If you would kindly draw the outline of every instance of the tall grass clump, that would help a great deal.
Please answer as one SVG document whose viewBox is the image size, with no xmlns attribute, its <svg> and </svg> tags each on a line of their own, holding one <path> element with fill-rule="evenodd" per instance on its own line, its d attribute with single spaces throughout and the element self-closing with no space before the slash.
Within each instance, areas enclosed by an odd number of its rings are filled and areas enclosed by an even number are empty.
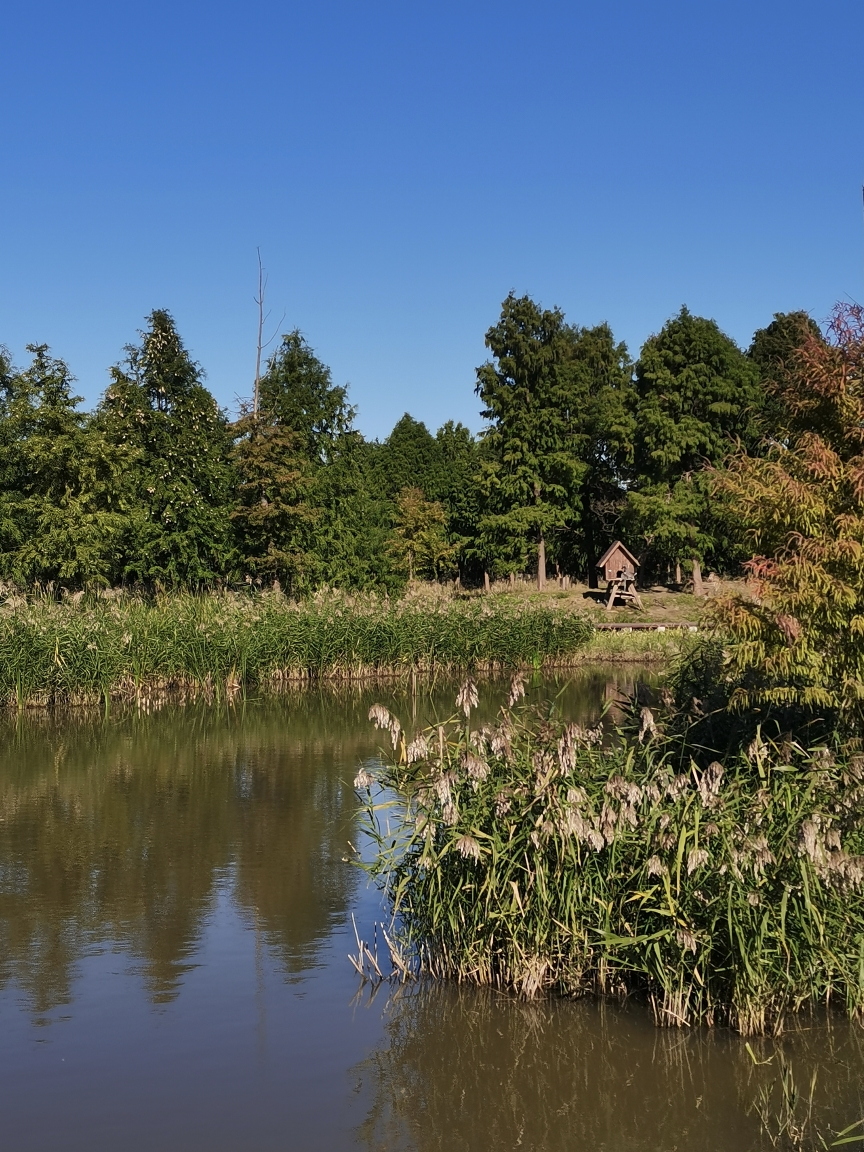
<svg viewBox="0 0 864 1152">
<path fill-rule="evenodd" d="M 571 660 L 592 636 L 593 627 L 583 616 L 544 605 L 513 605 L 449 599 L 392 601 L 371 596 L 353 598 L 331 593 L 298 604 L 277 592 L 258 594 L 171 594 L 149 599 L 123 595 L 55 599 L 11 597 L 0 608 L 0 700 L 18 705 L 76 702 L 159 691 L 230 693 L 248 685 L 313 677 L 351 678 L 385 673 L 531 665 Z"/>
<path fill-rule="evenodd" d="M 857 1016 L 864 1006 L 864 757 L 836 760 L 830 750 L 754 741 L 745 754 L 699 768 L 681 743 L 663 736 L 649 709 L 642 709 L 639 731 L 606 743 L 599 728 L 587 731 L 521 705 L 519 679 L 494 724 L 474 729 L 469 718 L 478 698 L 470 681 L 459 694 L 459 714 L 440 726 L 411 735 L 379 705 L 369 715 L 391 733 L 394 756 L 377 776 L 364 767 L 356 780 L 378 850 L 369 867 L 391 900 L 405 953 L 422 972 L 532 995 L 548 990 L 566 994 L 640 995 L 649 1001 L 658 1025 L 728 1024 L 747 1035 L 780 1030 L 789 1014 L 807 1006 L 831 1004 Z"/>
</svg>

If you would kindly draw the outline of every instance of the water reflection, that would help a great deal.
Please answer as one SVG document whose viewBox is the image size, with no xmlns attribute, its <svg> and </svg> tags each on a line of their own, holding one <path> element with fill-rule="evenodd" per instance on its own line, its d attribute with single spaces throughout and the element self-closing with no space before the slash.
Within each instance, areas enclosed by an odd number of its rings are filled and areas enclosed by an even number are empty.
<svg viewBox="0 0 864 1152">
<path fill-rule="evenodd" d="M 760 1085 L 775 1082 L 778 1045 L 769 1040 L 754 1044 L 760 1058 L 770 1062 L 755 1067 L 741 1039 L 722 1030 L 682 1032 L 655 1028 L 644 1008 L 569 1001 L 522 1002 L 477 989 L 441 986 L 399 990 L 385 1008 L 387 1041 L 351 1072 L 363 1081 L 369 1111 L 357 1135 L 369 1152 L 401 1148 L 424 1152 L 478 1152 L 490 1148 L 516 1148 L 549 1152 L 579 1149 L 675 1150 L 692 1149 L 742 1152 L 766 1146 L 753 1107 Z M 805 1091 L 813 1071 L 818 1070 L 814 1123 L 826 1133 L 864 1114 L 861 1071 L 863 1054 L 860 1028 L 845 1022 L 786 1035 L 781 1043 Z"/>
<path fill-rule="evenodd" d="M 219 889 L 227 884 L 245 919 L 291 975 L 311 967 L 335 922 L 346 915 L 359 875 L 343 862 L 356 806 L 350 782 L 358 760 L 375 755 L 382 737 L 367 723 L 369 704 L 382 698 L 410 730 L 453 711 L 454 684 L 450 681 L 413 691 L 409 686 L 371 687 L 345 692 L 307 690 L 279 698 L 260 698 L 224 711 L 194 706 L 104 718 L 76 713 L 6 717 L 0 724 L 3 754 L 0 764 L 0 987 L 14 980 L 37 1015 L 69 1001 L 76 963 L 90 951 L 108 946 L 141 959 L 140 971 L 152 1001 L 167 1003 L 177 996 Z M 593 718 L 616 684 L 626 688 L 633 674 L 602 669 L 533 685 L 533 695 L 582 720 Z M 504 683 L 491 683 L 481 691 L 481 714 L 491 716 L 505 691 Z"/>
</svg>

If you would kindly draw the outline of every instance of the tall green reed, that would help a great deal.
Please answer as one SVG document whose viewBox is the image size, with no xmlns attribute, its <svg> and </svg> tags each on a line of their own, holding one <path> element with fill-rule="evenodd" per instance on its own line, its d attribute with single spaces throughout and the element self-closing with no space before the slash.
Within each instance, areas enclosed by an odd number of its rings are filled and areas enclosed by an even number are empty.
<svg viewBox="0 0 864 1152">
<path fill-rule="evenodd" d="M 133 596 L 93 597 L 59 602 L 46 598 L 0 605 L 0 700 L 16 705 L 82 702 L 163 691 L 230 694 L 248 685 L 313 677 L 356 678 L 374 674 L 466 668 L 493 668 L 573 659 L 591 637 L 592 626 L 583 616 L 549 605 L 517 605 L 448 599 L 391 601 L 370 596 L 353 598 L 332 593 L 298 604 L 275 592 L 252 595 L 166 595 L 147 600 Z"/>
<path fill-rule="evenodd" d="M 639 733 L 605 742 L 601 728 L 588 731 L 520 704 L 521 685 L 518 677 L 496 723 L 475 729 L 470 722 L 477 691 L 469 681 L 459 694 L 457 714 L 440 726 L 411 735 L 379 705 L 369 717 L 390 732 L 394 756 L 376 775 L 363 768 L 355 782 L 366 804 L 368 830 L 378 848 L 368 870 L 385 887 L 398 920 L 402 950 L 422 972 L 535 995 L 549 989 L 566 994 L 643 995 L 661 1026 L 727 1023 L 746 1035 L 781 1030 L 788 1015 L 808 1005 L 830 1004 L 857 1016 L 864 1008 L 864 757 L 836 761 L 830 750 L 754 741 L 747 752 L 700 770 L 681 741 L 664 738 L 649 709 L 642 709 Z"/>
</svg>

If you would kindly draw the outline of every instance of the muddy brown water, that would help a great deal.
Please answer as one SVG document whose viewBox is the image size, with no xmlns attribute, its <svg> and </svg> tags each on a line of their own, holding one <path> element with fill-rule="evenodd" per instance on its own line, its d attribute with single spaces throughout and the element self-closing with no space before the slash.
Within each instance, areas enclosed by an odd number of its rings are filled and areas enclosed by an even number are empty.
<svg viewBox="0 0 864 1152">
<path fill-rule="evenodd" d="M 370 704 L 379 699 L 410 725 L 452 711 L 453 684 L 409 691 L 396 687 L 252 699 L 228 709 L 189 706 L 142 714 L 6 717 L 0 723 L 0 1145 L 7 1150 L 266 1152 L 273 1150 L 457 1150 L 514 1149 L 735 1150 L 768 1147 L 752 1108 L 760 1088 L 774 1085 L 781 1047 L 804 1089 L 817 1071 L 814 1120 L 823 1131 L 836 1130 L 863 1115 L 864 1032 L 838 1019 L 804 1019 L 793 1034 L 752 1044 L 758 1067 L 739 1038 L 727 1032 L 657 1030 L 643 1006 L 555 1000 L 525 1003 L 467 987 L 362 988 L 345 956 L 353 945 L 352 912 L 367 939 L 383 911 L 361 872 L 345 862 L 347 840 L 357 837 L 353 775 L 359 763 L 375 756 L 381 740 L 366 719 Z M 593 722 L 608 699 L 632 686 L 632 671 L 599 668 L 533 685 L 531 693 L 584 723 Z M 484 686 L 481 708 L 494 710 L 507 685 Z"/>
</svg>

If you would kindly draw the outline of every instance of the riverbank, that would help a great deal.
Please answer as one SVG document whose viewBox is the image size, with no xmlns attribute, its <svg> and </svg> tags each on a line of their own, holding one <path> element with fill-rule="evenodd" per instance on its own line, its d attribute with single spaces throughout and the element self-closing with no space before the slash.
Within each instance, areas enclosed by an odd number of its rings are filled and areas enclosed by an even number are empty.
<svg viewBox="0 0 864 1152">
<path fill-rule="evenodd" d="M 150 600 L 119 594 L 51 600 L 9 597 L 0 608 L 0 701 L 16 707 L 88 703 L 170 693 L 182 698 L 199 695 L 232 696 L 247 687 L 321 678 L 347 680 L 471 669 L 481 672 L 503 668 L 559 666 L 580 662 L 595 633 L 585 615 L 554 603 L 469 600 L 440 595 L 413 595 L 396 602 L 372 596 L 350 597 L 329 592 L 299 604 L 273 591 L 253 594 L 165 595 Z"/>
</svg>

